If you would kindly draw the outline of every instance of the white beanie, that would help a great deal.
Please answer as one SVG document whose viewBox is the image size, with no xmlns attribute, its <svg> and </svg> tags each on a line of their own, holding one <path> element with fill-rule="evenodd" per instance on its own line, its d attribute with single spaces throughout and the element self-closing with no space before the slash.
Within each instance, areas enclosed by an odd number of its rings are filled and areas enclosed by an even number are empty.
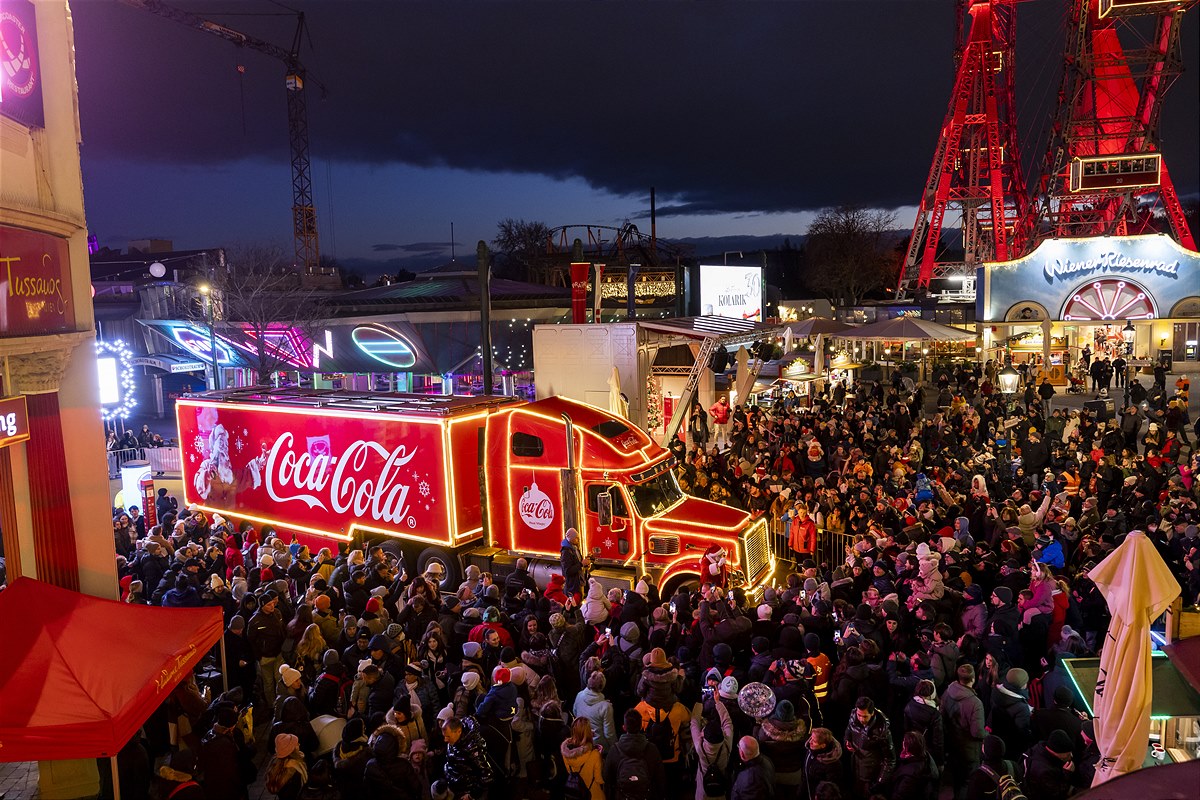
<svg viewBox="0 0 1200 800">
<path fill-rule="evenodd" d="M 481 680 L 479 674 L 473 671 L 465 671 L 461 677 L 461 683 L 468 691 L 473 690 L 479 686 Z"/>
<path fill-rule="evenodd" d="M 225 583 L 219 574 L 214 573 L 210 578 L 209 584 L 211 589 L 215 590 L 224 587 Z"/>
<path fill-rule="evenodd" d="M 259 561 L 260 567 L 268 567 L 273 566 L 275 562 L 273 556 L 268 552 L 264 552 L 260 554 Z"/>
<path fill-rule="evenodd" d="M 773 610 L 769 604 L 763 604 L 757 607 L 757 614 L 760 621 L 770 620 L 773 612 Z"/>
<path fill-rule="evenodd" d="M 286 685 L 290 685 L 300 680 L 302 674 L 297 670 L 286 663 L 281 666 L 279 670 L 282 681 Z"/>
<path fill-rule="evenodd" d="M 721 698 L 732 700 L 738 699 L 739 685 L 737 679 L 732 676 L 726 676 L 719 684 L 718 692 Z"/>
<path fill-rule="evenodd" d="M 649 588 L 645 580 L 639 580 L 636 586 L 634 591 L 644 597 L 649 594 Z"/>
</svg>

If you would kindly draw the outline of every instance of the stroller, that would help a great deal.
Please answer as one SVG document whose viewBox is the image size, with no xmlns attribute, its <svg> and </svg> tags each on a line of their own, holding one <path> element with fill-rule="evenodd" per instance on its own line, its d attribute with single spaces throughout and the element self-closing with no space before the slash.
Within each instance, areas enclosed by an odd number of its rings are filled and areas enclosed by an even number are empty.
<svg viewBox="0 0 1200 800">
<path fill-rule="evenodd" d="M 1073 373 L 1068 376 L 1069 382 L 1066 391 L 1069 394 L 1083 394 L 1086 390 L 1086 386 L 1087 382 L 1085 377 Z"/>
</svg>

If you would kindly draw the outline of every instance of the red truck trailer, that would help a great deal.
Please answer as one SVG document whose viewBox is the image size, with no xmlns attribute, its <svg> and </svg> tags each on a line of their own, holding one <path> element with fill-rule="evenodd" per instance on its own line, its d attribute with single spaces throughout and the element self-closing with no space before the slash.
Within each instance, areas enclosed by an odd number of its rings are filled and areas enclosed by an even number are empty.
<svg viewBox="0 0 1200 800">
<path fill-rule="evenodd" d="M 673 456 L 630 422 L 590 405 L 555 396 L 531 403 L 508 397 L 459 397 L 251 388 L 206 393 L 180 399 L 176 405 L 186 504 L 260 526 L 270 525 L 288 540 L 293 535 L 311 545 L 379 543 L 422 572 L 435 560 L 446 569 L 445 586 L 456 586 L 466 563 L 503 575 L 518 556 L 527 558 L 540 585 L 558 568 L 560 544 L 568 527 L 579 530 L 581 550 L 593 557 L 593 575 L 610 585 L 632 585 L 640 573 L 650 573 L 664 591 L 698 579 L 699 558 L 712 543 L 727 549 L 733 583 L 753 592 L 773 574 L 775 563 L 765 519 L 753 520 L 745 512 L 682 494 L 675 477 Z"/>
</svg>

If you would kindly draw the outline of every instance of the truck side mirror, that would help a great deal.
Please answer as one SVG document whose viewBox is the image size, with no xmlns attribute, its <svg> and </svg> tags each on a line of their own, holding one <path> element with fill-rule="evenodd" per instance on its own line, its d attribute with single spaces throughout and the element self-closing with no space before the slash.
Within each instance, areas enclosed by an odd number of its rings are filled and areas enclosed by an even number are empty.
<svg viewBox="0 0 1200 800">
<path fill-rule="evenodd" d="M 597 507 L 598 521 L 599 525 L 604 527 L 611 526 L 613 520 L 612 505 L 612 497 L 610 491 L 605 491 L 597 494 Z"/>
</svg>

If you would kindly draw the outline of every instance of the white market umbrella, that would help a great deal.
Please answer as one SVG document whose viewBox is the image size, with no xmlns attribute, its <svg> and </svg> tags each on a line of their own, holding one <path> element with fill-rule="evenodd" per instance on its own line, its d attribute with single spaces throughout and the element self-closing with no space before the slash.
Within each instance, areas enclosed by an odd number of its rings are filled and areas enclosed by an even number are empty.
<svg viewBox="0 0 1200 800">
<path fill-rule="evenodd" d="M 908 317 L 899 317 L 891 319 L 882 320 L 837 334 L 838 338 L 866 340 L 955 342 L 960 341 L 971 341 L 977 338 L 975 333 L 923 319 Z"/>
<path fill-rule="evenodd" d="M 735 390 L 737 394 L 737 403 L 745 406 L 749 394 L 752 390 L 758 371 L 750 366 L 750 354 L 743 345 L 738 350 L 735 356 L 737 366 L 735 382 Z"/>
<path fill-rule="evenodd" d="M 1131 531 L 1121 545 L 1088 573 L 1105 598 L 1112 618 L 1101 656 L 1094 700 L 1096 741 L 1101 754 L 1092 785 L 1097 786 L 1118 776 L 1142 768 L 1149 740 L 1152 693 L 1150 623 L 1159 616 L 1181 592 L 1179 585 L 1152 543 L 1142 531 Z"/>
<path fill-rule="evenodd" d="M 835 335 L 854 330 L 854 326 L 834 319 L 819 317 L 812 317 L 801 321 L 787 323 L 787 330 L 795 337 L 805 337 L 821 335 Z"/>
<path fill-rule="evenodd" d="M 608 384 L 610 391 L 609 401 L 610 407 L 610 412 L 619 416 L 627 419 L 629 408 L 628 404 L 622 396 L 620 376 L 618 368 L 614 365 L 609 379 Z"/>
</svg>

